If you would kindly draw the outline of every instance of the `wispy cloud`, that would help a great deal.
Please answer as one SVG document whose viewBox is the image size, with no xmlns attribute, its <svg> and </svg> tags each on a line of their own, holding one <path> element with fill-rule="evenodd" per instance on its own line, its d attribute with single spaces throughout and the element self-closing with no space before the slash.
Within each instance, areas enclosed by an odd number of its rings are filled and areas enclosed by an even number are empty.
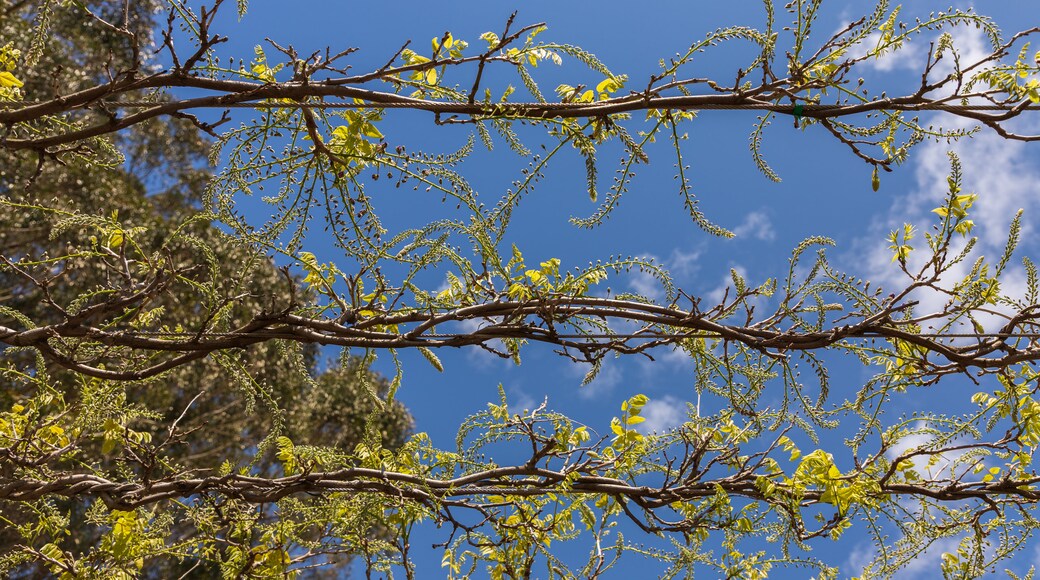
<svg viewBox="0 0 1040 580">
<path fill-rule="evenodd" d="M 682 277 L 686 277 L 691 276 L 699 271 L 700 259 L 706 249 L 702 243 L 699 247 L 688 249 L 675 248 L 669 256 L 665 264 L 673 276 Z"/>
<path fill-rule="evenodd" d="M 512 360 L 499 356 L 482 348 L 467 348 L 466 353 L 467 360 L 476 367 L 482 369 L 496 369 L 505 371 L 516 367 Z M 469 334 L 489 325 L 488 321 L 477 319 L 468 319 L 444 326 L 444 330 L 450 332 L 457 332 L 461 334 Z M 506 351 L 506 345 L 499 339 L 493 339 L 487 342 L 490 347 L 502 352 Z"/>
<path fill-rule="evenodd" d="M 506 400 L 511 414 L 516 413 L 522 413 L 536 408 L 543 401 L 538 401 L 530 394 L 520 387 L 513 385 L 503 384 L 506 395 Z M 549 395 L 545 395 L 543 400 L 547 401 Z"/>
<path fill-rule="evenodd" d="M 932 35 L 921 35 L 910 38 L 897 50 L 889 50 L 879 57 L 866 60 L 860 66 L 865 69 L 885 73 L 909 71 L 920 73 L 926 63 L 928 50 L 933 47 L 939 33 Z M 990 46 L 982 30 L 963 26 L 945 30 L 953 36 L 954 44 L 962 67 L 977 62 L 991 53 Z M 847 55 L 850 58 L 860 58 L 878 46 L 881 36 L 878 31 L 867 36 L 859 43 L 851 48 Z M 953 58 L 947 53 L 931 72 L 930 79 L 934 80 L 943 78 L 953 72 L 954 68 Z"/>
<path fill-rule="evenodd" d="M 859 576 L 862 571 L 867 567 L 874 558 L 876 554 L 875 548 L 872 544 L 862 543 L 853 548 L 843 566 L 850 576 Z"/>
<path fill-rule="evenodd" d="M 776 235 L 771 219 L 767 214 L 761 211 L 754 211 L 746 215 L 742 223 L 733 229 L 733 232 L 737 238 L 752 237 L 759 240 L 768 241 L 775 239 Z"/>
<path fill-rule="evenodd" d="M 964 451 L 952 451 L 935 455 L 929 454 L 914 455 L 910 460 L 915 471 L 928 479 L 945 478 L 955 476 L 950 470 L 954 463 L 963 455 Z M 912 451 L 925 447 L 933 441 L 933 437 L 925 433 L 918 432 L 907 436 L 899 440 L 885 453 L 888 460 L 893 461 L 908 451 Z M 916 429 L 926 429 L 929 425 L 923 421 L 919 421 L 916 425 Z"/>
<path fill-rule="evenodd" d="M 721 277 L 719 284 L 705 294 L 707 307 L 711 307 L 721 302 L 727 295 L 727 289 L 731 298 L 733 282 L 730 272 Z M 746 268 L 740 265 L 735 265 L 730 268 L 735 271 L 742 277 L 746 278 L 748 274 Z"/>
<path fill-rule="evenodd" d="M 942 554 L 949 552 L 956 552 L 960 539 L 955 537 L 948 537 L 935 540 L 927 549 L 920 553 L 892 576 L 893 580 L 911 580 L 940 577 Z M 850 576 L 860 576 L 865 568 L 874 560 L 877 555 L 874 545 L 863 544 L 853 549 L 844 566 Z"/>
<path fill-rule="evenodd" d="M 603 360 L 600 371 L 592 382 L 582 387 L 578 392 L 579 396 L 584 399 L 590 399 L 604 396 L 612 391 L 623 379 L 623 374 L 620 365 L 608 358 Z M 578 379 L 583 378 L 591 368 L 591 364 L 576 363 L 568 368 L 572 369 L 569 374 Z"/>
<path fill-rule="evenodd" d="M 660 398 L 652 399 L 644 406 L 641 415 L 647 420 L 637 425 L 637 429 L 645 433 L 655 432 L 660 433 L 681 425 L 685 420 L 687 412 L 686 402 L 669 395 Z"/>
<path fill-rule="evenodd" d="M 704 244 L 691 248 L 674 248 L 665 260 L 656 255 L 648 253 L 641 256 L 643 259 L 650 260 L 664 267 L 672 277 L 680 280 L 691 277 L 699 271 L 701 257 L 705 251 Z M 661 282 L 651 274 L 638 269 L 634 269 L 626 275 L 626 281 L 629 289 L 633 292 L 659 302 L 665 299 L 665 293 Z"/>
<path fill-rule="evenodd" d="M 657 302 L 664 300 L 665 296 L 665 292 L 660 281 L 649 273 L 639 270 L 633 270 L 629 276 L 629 285 L 633 292 Z"/>
</svg>

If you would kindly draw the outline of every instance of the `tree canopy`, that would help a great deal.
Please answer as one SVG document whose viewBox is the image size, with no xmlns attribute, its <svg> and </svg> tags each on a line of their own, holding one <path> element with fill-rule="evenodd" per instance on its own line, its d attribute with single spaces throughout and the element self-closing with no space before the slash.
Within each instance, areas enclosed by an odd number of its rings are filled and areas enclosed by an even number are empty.
<svg viewBox="0 0 1040 580">
<path fill-rule="evenodd" d="M 862 564 L 863 577 L 890 577 L 942 537 L 960 542 L 941 557 L 943 575 L 966 578 L 991 573 L 1029 544 L 1040 492 L 1033 456 L 1039 444 L 1037 270 L 1030 258 L 1014 256 L 1022 234 L 1021 215 L 1008 215 L 1005 248 L 995 256 L 978 251 L 975 219 L 984 198 L 964 190 L 961 162 L 951 153 L 945 194 L 927 223 L 905 224 L 888 236 L 892 275 L 883 285 L 827 261 L 832 240 L 809 232 L 780 270 L 749 276 L 733 268 L 729 286 L 716 297 L 678 287 L 659 261 L 621 254 L 576 267 L 557 258 L 531 259 L 511 225 L 535 189 L 551 184 L 554 164 L 582 162 L 593 214 L 569 220 L 592 236 L 626 203 L 639 203 L 637 174 L 666 143 L 681 204 L 701 236 L 734 236 L 699 207 L 684 144 L 699 115 L 720 108 L 758 111 L 750 136 L 750 158 L 765 177 L 779 182 L 763 147 L 777 119 L 831 140 L 868 166 L 873 190 L 922 143 L 964 139 L 982 131 L 1010 141 L 1040 141 L 1017 123 L 1040 104 L 1040 56 L 1028 48 L 1036 27 L 1007 36 L 988 17 L 957 9 L 907 21 L 885 0 L 834 32 L 818 29 L 822 0 L 763 1 L 763 27 L 721 27 L 667 59 L 650 78 L 629 78 L 578 46 L 552 40 L 542 23 L 521 24 L 517 15 L 475 39 L 438 32 L 428 47 L 406 44 L 374 68 L 356 72 L 354 46 L 305 53 L 273 37 L 249 55 L 223 56 L 219 14 L 248 8 L 180 2 L 4 2 L 0 54 L 1 276 L 0 331 L 5 389 L 0 406 L 0 515 L 6 525 L 0 570 L 16 576 L 45 570 L 60 577 L 214 574 L 230 578 L 338 574 L 349 561 L 371 574 L 415 576 L 412 538 L 424 527 L 437 526 L 443 568 L 451 577 L 601 577 L 630 557 L 660 560 L 662 573 L 758 578 L 785 568 L 811 568 L 816 577 L 838 577 L 838 563 L 826 550 L 851 530 L 869 537 L 875 550 Z M 608 357 L 680 353 L 694 368 L 695 393 L 682 424 L 659 433 L 642 429 L 649 397 L 635 393 L 599 424 L 579 421 L 542 405 L 521 411 L 505 393 L 460 425 L 455 446 L 447 449 L 412 427 L 395 395 L 406 386 L 404 354 L 415 350 L 439 372 L 445 348 L 473 348 L 514 362 L 541 343 L 598 377 Z M 900 94 L 859 77 L 865 65 L 927 41 L 916 85 Z M 438 131 L 467 130 L 461 149 L 413 149 L 398 115 L 431 115 Z M 467 160 L 492 153 L 520 160 L 514 181 L 502 194 L 479 190 Z M 887 411 L 920 390 L 972 383 L 973 391 L 949 390 L 960 401 L 911 415 Z M 702 60 L 734 43 L 750 48 L 748 62 L 717 77 L 703 77 Z M 584 67 L 571 84 L 551 82 L 547 68 L 566 62 Z M 403 187 L 438 202 L 409 213 L 394 192 Z M 636 273 L 651 281 L 642 292 L 617 292 L 606 286 Z M 956 30 L 977 29 L 987 44 L 981 53 L 961 47 Z M 856 386 L 830 384 L 835 364 L 858 367 Z M 377 357 L 392 359 L 396 374 L 384 380 L 369 368 Z M 921 111 L 940 111 L 951 129 L 921 122 Z"/>
</svg>

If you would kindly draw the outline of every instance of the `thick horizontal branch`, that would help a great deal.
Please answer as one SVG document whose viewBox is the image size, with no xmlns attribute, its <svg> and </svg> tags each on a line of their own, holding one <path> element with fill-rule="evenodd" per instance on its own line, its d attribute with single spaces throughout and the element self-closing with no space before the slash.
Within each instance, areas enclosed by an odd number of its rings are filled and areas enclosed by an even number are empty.
<svg viewBox="0 0 1040 580">
<path fill-rule="evenodd" d="M 211 105 L 193 105 L 194 109 L 209 108 L 240 108 L 262 110 L 289 110 L 310 109 L 319 110 L 388 109 L 408 107 L 404 104 L 356 102 L 285 102 L 244 101 Z M 842 114 L 852 105 L 826 104 L 797 105 L 772 103 L 708 103 L 701 100 L 696 103 L 698 110 L 767 111 L 811 117 L 824 117 L 832 111 Z M 943 102 L 931 102 L 926 104 L 896 104 L 891 106 L 892 110 L 915 111 L 935 111 L 959 113 L 984 112 L 1007 112 L 1040 110 L 1040 104 L 1024 103 L 1020 105 L 950 104 Z M 582 105 L 585 110 L 580 116 L 571 113 L 579 109 L 578 104 L 562 103 L 515 102 L 484 109 L 493 112 L 505 109 L 518 111 L 543 110 L 550 108 L 559 109 L 558 118 L 592 117 L 587 110 L 588 105 Z M 161 104 L 154 101 L 99 101 L 98 105 L 108 109 L 153 109 Z M 0 110 L 42 105 L 45 101 L 0 101 Z M 694 99 L 711 95 L 675 97 L 682 100 Z M 168 101 L 172 104 L 186 103 L 188 101 Z M 690 107 L 676 107 L 676 111 Z M 432 107 L 439 101 L 432 101 Z"/>
<path fill-rule="evenodd" d="M 745 91 L 699 95 L 664 96 L 647 93 L 635 93 L 590 103 L 486 103 L 452 102 L 412 97 L 394 93 L 344 85 L 338 80 L 307 82 L 266 83 L 205 78 L 177 73 L 163 73 L 132 81 L 118 81 L 18 108 L 0 107 L 0 124 L 30 123 L 78 109 L 105 108 L 106 104 L 121 95 L 156 89 L 187 89 L 212 91 L 218 94 L 151 104 L 136 103 L 142 110 L 120 117 L 111 112 L 103 121 L 64 133 L 30 138 L 8 137 L 2 146 L 12 150 L 53 148 L 120 131 L 153 118 L 181 114 L 195 109 L 235 107 L 239 106 L 279 108 L 279 102 L 257 103 L 264 99 L 296 101 L 290 107 L 321 106 L 325 99 L 362 100 L 367 108 L 400 108 L 479 119 L 495 118 L 554 119 L 596 118 L 625 113 L 654 110 L 744 109 L 779 112 L 820 119 L 836 118 L 882 111 L 912 111 L 937 110 L 972 119 L 991 126 L 1027 110 L 1040 110 L 1040 106 L 1023 103 L 986 106 L 966 106 L 919 94 L 876 99 L 868 102 L 844 104 L 813 104 L 792 96 L 789 78 Z M 1024 140 L 1037 140 L 1040 136 L 1015 136 Z M 983 97 L 984 93 L 957 97 Z"/>
<path fill-rule="evenodd" d="M 49 481 L 30 479 L 0 479 L 0 499 L 12 501 L 31 501 L 54 495 L 66 497 L 99 497 L 111 508 L 130 509 L 176 498 L 188 498 L 202 494 L 218 494 L 254 503 L 270 503 L 294 494 L 353 492 L 382 494 L 392 498 L 404 498 L 431 504 L 460 500 L 465 504 L 481 496 L 529 497 L 552 493 L 583 494 L 604 494 L 638 502 L 641 507 L 656 509 L 677 502 L 716 496 L 720 487 L 730 496 L 770 502 L 780 501 L 792 493 L 781 486 L 768 496 L 755 485 L 756 474 L 745 473 L 715 480 L 681 483 L 663 487 L 640 485 L 609 477 L 581 475 L 564 484 L 567 472 L 528 466 L 515 466 L 490 469 L 451 479 L 441 479 L 398 472 L 361 468 L 350 468 L 327 472 L 314 472 L 278 478 L 266 478 L 233 474 L 222 476 L 160 480 L 144 483 L 124 483 L 89 474 L 62 475 Z M 959 482 L 883 483 L 877 496 L 925 496 L 938 501 L 953 502 L 975 499 L 993 500 L 1005 497 L 1031 501 L 1040 500 L 1040 491 L 1028 488 L 1034 481 Z M 809 488 L 796 498 L 801 503 L 819 503 L 826 490 Z"/>
<path fill-rule="evenodd" d="M 752 324 L 743 326 L 716 321 L 701 313 L 634 301 L 589 297 L 554 297 L 542 299 L 492 302 L 440 312 L 421 310 L 376 315 L 347 325 L 342 319 L 312 318 L 287 312 L 259 315 L 237 329 L 218 333 L 183 333 L 183 338 L 142 331 L 100 328 L 79 320 L 24 330 L 0 327 L 0 342 L 9 346 L 37 348 L 49 360 L 87 375 L 111 379 L 144 379 L 217 351 L 243 348 L 271 340 L 372 349 L 436 348 L 487 345 L 497 340 L 510 339 L 541 342 L 579 351 L 590 362 L 608 352 L 639 353 L 663 345 L 673 345 L 692 338 L 717 339 L 747 347 L 778 358 L 786 358 L 785 352 L 823 349 L 851 339 L 900 340 L 943 358 L 951 368 L 993 370 L 1040 359 L 1040 346 L 1030 340 L 1028 348 L 1016 348 L 1018 330 L 1033 329 L 1038 313 L 1031 310 L 1012 318 L 1002 331 L 964 345 L 952 345 L 944 335 L 916 334 L 890 319 L 889 314 L 903 308 L 895 306 L 857 322 L 823 331 L 786 330 Z M 61 353 L 63 342 L 130 348 L 139 353 L 169 353 L 177 356 L 145 368 L 98 368 Z M 608 332 L 586 337 L 580 322 L 590 319 L 640 324 L 638 332 L 614 335 Z M 483 321 L 487 325 L 468 332 L 434 334 L 436 327 L 467 321 Z M 932 363 L 931 371 L 949 370 Z"/>
</svg>

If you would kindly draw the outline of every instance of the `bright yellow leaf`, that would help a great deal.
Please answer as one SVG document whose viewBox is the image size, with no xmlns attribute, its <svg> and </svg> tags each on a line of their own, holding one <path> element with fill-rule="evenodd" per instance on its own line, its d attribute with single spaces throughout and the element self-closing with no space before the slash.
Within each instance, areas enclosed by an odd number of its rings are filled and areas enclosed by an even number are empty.
<svg viewBox="0 0 1040 580">
<path fill-rule="evenodd" d="M 7 71 L 0 71 L 0 87 L 9 88 L 19 88 L 25 84 L 17 78 L 11 73 Z"/>
</svg>

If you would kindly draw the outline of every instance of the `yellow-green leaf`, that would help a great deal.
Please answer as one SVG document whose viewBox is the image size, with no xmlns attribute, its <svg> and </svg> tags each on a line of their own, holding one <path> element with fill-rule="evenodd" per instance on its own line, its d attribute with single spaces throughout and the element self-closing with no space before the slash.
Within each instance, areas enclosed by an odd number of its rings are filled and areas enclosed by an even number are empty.
<svg viewBox="0 0 1040 580">
<path fill-rule="evenodd" d="M 611 78 L 607 78 L 602 81 L 596 86 L 596 91 L 600 93 L 611 93 L 617 91 L 620 87 L 619 83 L 615 79 Z"/>
<path fill-rule="evenodd" d="M 367 122 L 362 125 L 362 132 L 365 136 L 378 139 L 383 138 L 383 134 L 370 123 Z"/>
<path fill-rule="evenodd" d="M 17 78 L 11 73 L 7 71 L 0 71 L 0 86 L 7 88 L 19 88 L 25 84 Z"/>
</svg>

